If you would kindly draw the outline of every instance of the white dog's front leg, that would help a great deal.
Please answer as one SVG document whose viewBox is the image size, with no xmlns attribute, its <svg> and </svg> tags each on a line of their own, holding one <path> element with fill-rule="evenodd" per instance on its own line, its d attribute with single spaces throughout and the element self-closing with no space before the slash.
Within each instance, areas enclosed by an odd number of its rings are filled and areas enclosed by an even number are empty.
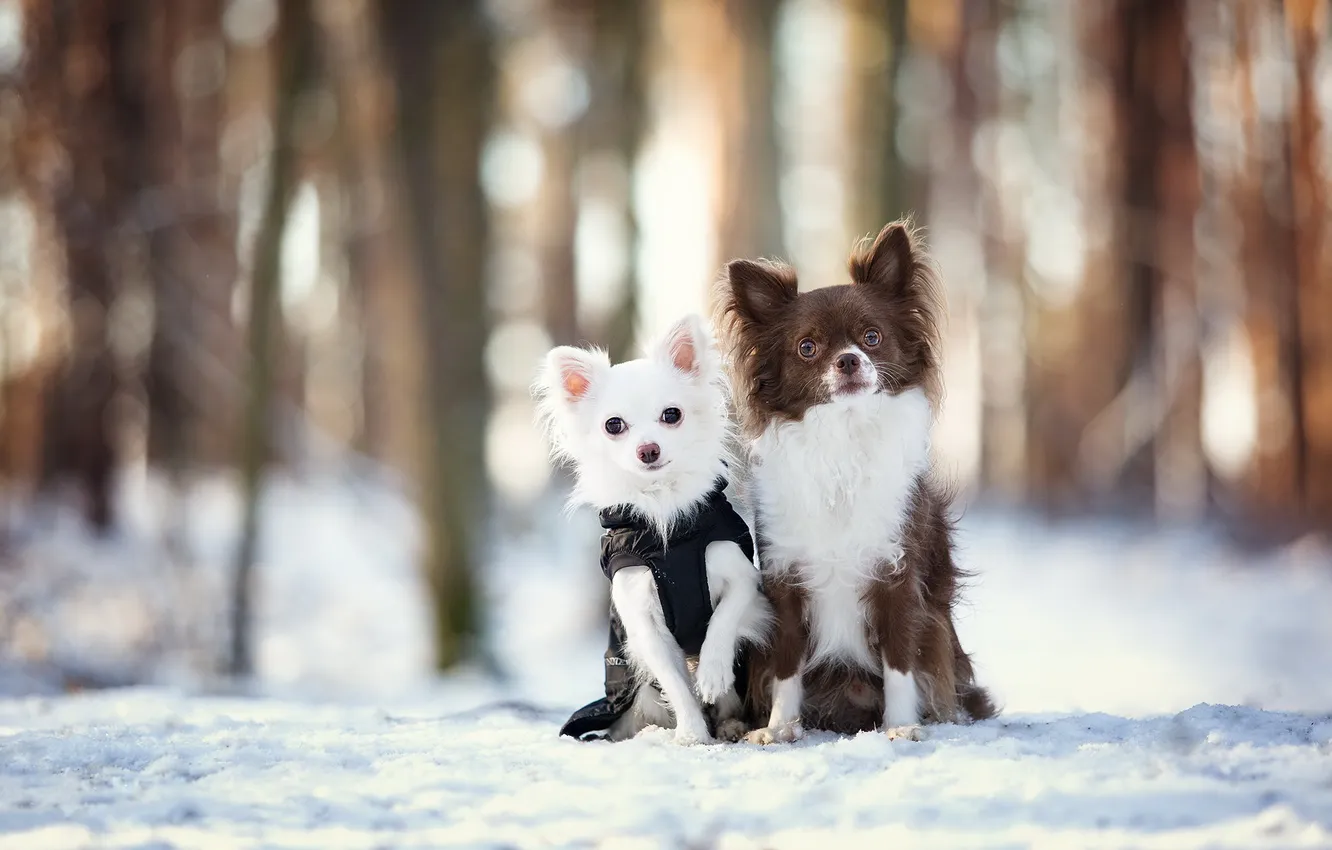
<svg viewBox="0 0 1332 850">
<path fill-rule="evenodd" d="M 717 541 L 708 545 L 705 556 L 710 593 L 714 601 L 714 608 L 700 653 L 696 677 L 699 695 L 705 703 L 715 704 L 735 686 L 735 659 L 742 633 L 759 631 L 758 623 L 765 623 L 769 616 L 758 588 L 756 571 L 736 543 L 728 541 Z"/>
<path fill-rule="evenodd" d="M 651 571 L 646 566 L 622 568 L 615 573 L 612 583 L 612 600 L 625 628 L 628 654 L 656 679 L 675 716 L 677 743 L 694 743 L 710 741 L 706 720 L 690 685 L 683 653 L 667 628 Z"/>
</svg>

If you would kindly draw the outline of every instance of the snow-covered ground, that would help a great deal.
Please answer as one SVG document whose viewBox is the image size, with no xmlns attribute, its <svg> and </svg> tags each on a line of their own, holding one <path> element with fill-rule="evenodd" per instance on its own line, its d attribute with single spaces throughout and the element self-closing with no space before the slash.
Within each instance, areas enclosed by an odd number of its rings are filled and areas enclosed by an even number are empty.
<svg viewBox="0 0 1332 850">
<path fill-rule="evenodd" d="M 969 727 L 936 727 L 924 743 L 816 735 L 791 747 L 714 746 L 683 749 L 655 730 L 622 745 L 584 744 L 557 738 L 558 723 L 600 689 L 599 573 L 594 562 L 596 522 L 585 514 L 502 524 L 486 579 L 492 599 L 491 650 L 507 675 L 499 680 L 476 671 L 432 681 L 418 581 L 411 567 L 418 536 L 405 505 L 378 490 L 322 480 L 280 480 L 271 493 L 264 549 L 259 655 L 265 698 L 203 696 L 160 647 L 178 633 L 158 622 L 182 573 L 196 592 L 221 585 L 236 508 L 225 487 L 202 488 L 182 508 L 189 567 L 161 559 L 153 487 L 139 486 L 126 529 L 114 540 L 94 545 L 63 519 L 21 542 L 16 564 L 0 570 L 1 693 L 39 689 L 45 668 L 113 668 L 159 684 L 142 688 L 0 698 L 0 849 L 103 847 L 1192 847 L 1332 847 L 1332 551 L 1314 540 L 1262 557 L 1244 555 L 1201 531 L 1153 532 L 1102 524 L 1047 527 L 1023 517 L 975 512 L 963 522 L 961 558 L 978 573 L 960 615 L 962 637 L 1006 709 L 1001 719 Z M 157 576 L 159 595 L 131 605 L 137 585 Z"/>
<path fill-rule="evenodd" d="M 150 691 L 0 703 L 0 848 L 185 847 L 375 848 L 380 847 L 724 847 L 730 848 L 933 847 L 1324 847 L 1332 845 L 1332 720 L 1253 709 L 1200 706 L 1178 715 L 1137 721 L 1106 715 L 1017 716 L 971 728 L 945 727 L 923 743 L 893 742 L 870 732 L 847 740 L 821 734 L 792 747 L 766 749 L 747 745 L 679 748 L 652 732 L 625 744 L 583 744 L 554 737 L 561 714 L 518 703 L 457 711 L 448 698 L 388 710 L 270 701 L 191 699 Z"/>
</svg>

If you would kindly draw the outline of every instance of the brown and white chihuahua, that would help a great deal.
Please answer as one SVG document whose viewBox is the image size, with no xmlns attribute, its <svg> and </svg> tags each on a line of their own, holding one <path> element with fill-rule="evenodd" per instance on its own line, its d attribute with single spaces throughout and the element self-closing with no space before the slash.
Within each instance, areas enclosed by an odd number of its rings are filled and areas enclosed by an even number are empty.
<svg viewBox="0 0 1332 850">
<path fill-rule="evenodd" d="M 938 280 L 909 223 L 888 224 L 868 248 L 854 253 L 849 262 L 850 283 L 799 293 L 793 269 L 764 261 L 733 260 L 715 292 L 715 321 L 730 370 L 736 408 L 751 449 L 760 565 L 777 620 L 773 637 L 751 677 L 755 744 L 794 741 L 809 727 L 847 733 L 881 727 L 894 737 L 922 738 L 921 723 L 990 718 L 996 711 L 986 690 L 975 683 L 971 660 L 960 644 L 951 618 L 962 572 L 954 561 L 949 494 L 931 477 L 930 432 L 940 398 L 939 325 L 941 311 Z"/>
</svg>

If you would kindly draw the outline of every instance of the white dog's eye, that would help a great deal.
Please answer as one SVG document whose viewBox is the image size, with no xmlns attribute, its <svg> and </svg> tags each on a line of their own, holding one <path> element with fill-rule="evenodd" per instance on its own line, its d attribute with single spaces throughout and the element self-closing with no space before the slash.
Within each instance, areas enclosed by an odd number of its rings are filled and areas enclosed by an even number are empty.
<svg viewBox="0 0 1332 850">
<path fill-rule="evenodd" d="M 607 434 L 614 436 L 623 433 L 626 428 L 626 423 L 619 417 L 611 417 L 605 422 L 603 427 Z"/>
<path fill-rule="evenodd" d="M 661 414 L 660 420 L 663 424 L 670 425 L 676 425 L 682 420 L 682 413 L 677 407 L 667 407 Z"/>
</svg>

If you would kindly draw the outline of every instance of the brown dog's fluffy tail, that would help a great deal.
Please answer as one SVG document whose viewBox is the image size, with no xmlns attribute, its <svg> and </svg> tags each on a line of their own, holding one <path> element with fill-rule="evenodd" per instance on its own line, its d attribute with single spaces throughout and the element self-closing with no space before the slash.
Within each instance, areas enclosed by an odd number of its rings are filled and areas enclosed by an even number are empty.
<svg viewBox="0 0 1332 850">
<path fill-rule="evenodd" d="M 995 705 L 987 689 L 976 683 L 973 665 L 970 657 L 963 649 L 955 629 L 950 622 L 950 626 L 953 651 L 957 702 L 970 720 L 975 721 L 992 718 L 998 714 L 998 709 Z"/>
<path fill-rule="evenodd" d="M 958 703 L 972 721 L 988 719 L 995 716 L 998 712 L 987 690 L 983 687 L 973 682 L 966 682 L 958 681 Z"/>
</svg>

